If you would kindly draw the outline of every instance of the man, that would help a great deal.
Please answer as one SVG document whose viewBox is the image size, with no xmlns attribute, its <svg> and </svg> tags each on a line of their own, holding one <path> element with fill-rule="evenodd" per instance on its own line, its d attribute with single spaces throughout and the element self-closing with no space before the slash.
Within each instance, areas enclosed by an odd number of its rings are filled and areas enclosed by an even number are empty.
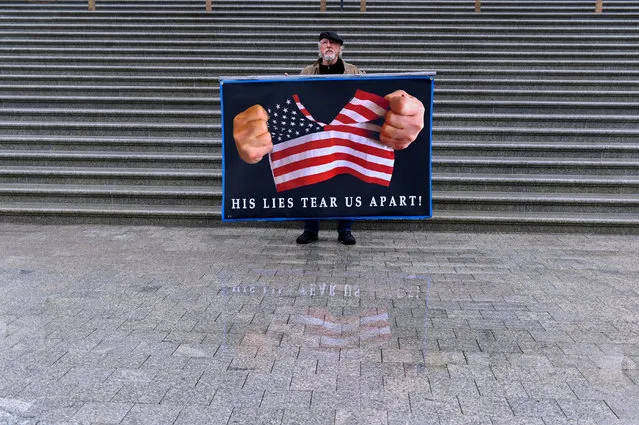
<svg viewBox="0 0 639 425">
<path fill-rule="evenodd" d="M 399 151 L 409 146 L 417 137 L 424 126 L 424 106 L 420 101 L 402 90 L 398 90 L 384 97 L 389 101 L 390 109 L 384 117 L 385 121 L 380 134 L 380 143 Z M 235 117 L 233 124 L 233 136 L 241 159 L 250 164 L 256 163 L 273 150 L 272 139 L 267 127 L 268 115 L 262 106 L 254 105 Z M 350 74 L 358 74 L 362 73 L 356 66 L 346 62 L 341 57 L 343 44 L 343 40 L 337 33 L 328 31 L 319 34 L 319 59 L 301 71 L 301 75 Z M 320 224 L 318 219 L 305 220 L 304 231 L 295 241 L 299 244 L 307 244 L 318 240 Z M 339 242 L 345 245 L 352 245 L 357 242 L 351 232 L 353 219 L 343 219 L 338 221 L 337 229 Z"/>
<path fill-rule="evenodd" d="M 336 32 L 322 32 L 319 36 L 319 53 L 320 57 L 311 65 L 307 66 L 301 71 L 300 75 L 353 74 L 358 74 L 362 73 L 357 67 L 342 60 L 341 55 L 343 40 Z M 315 219 L 305 221 L 303 233 L 295 240 L 299 244 L 306 244 L 318 240 L 318 234 L 320 226 L 320 221 Z M 352 245 L 357 242 L 351 232 L 353 219 L 342 219 L 337 222 L 338 241 L 346 245 Z"/>
<path fill-rule="evenodd" d="M 336 32 L 322 32 L 319 37 L 319 58 L 311 65 L 307 66 L 301 71 L 300 75 L 335 74 L 359 74 L 363 73 L 357 67 L 342 60 L 343 39 Z"/>
</svg>

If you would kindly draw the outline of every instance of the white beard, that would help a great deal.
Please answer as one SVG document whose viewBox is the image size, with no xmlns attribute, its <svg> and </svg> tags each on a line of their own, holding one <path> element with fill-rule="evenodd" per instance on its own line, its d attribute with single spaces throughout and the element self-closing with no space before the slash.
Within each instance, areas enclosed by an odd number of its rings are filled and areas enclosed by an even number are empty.
<svg viewBox="0 0 639 425">
<path fill-rule="evenodd" d="M 327 52 L 323 54 L 323 59 L 326 63 L 330 63 L 332 62 L 336 59 L 337 55 L 333 52 Z"/>
</svg>

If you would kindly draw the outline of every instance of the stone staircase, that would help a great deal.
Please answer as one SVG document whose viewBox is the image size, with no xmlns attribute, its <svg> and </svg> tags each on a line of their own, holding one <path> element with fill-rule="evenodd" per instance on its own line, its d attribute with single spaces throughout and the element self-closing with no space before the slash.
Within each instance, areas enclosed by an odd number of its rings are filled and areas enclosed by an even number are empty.
<svg viewBox="0 0 639 425">
<path fill-rule="evenodd" d="M 436 70 L 433 128 L 433 219 L 421 222 L 363 223 L 357 228 L 380 225 L 445 229 L 534 229 L 637 232 L 639 223 L 639 2 L 604 0 L 604 14 L 594 14 L 594 0 L 482 0 L 482 13 L 475 13 L 473 0 L 368 0 L 366 13 L 359 12 L 359 1 L 345 0 L 343 12 L 337 0 L 328 0 L 328 10 L 322 13 L 316 0 L 213 0 L 213 12 L 204 11 L 204 0 L 97 0 L 97 10 L 89 13 L 86 1 L 31 2 L 12 0 L 0 2 L 0 221 L 71 223 L 91 222 L 132 224 L 213 225 L 220 222 L 221 186 L 221 154 L 218 76 L 294 74 L 316 57 L 316 36 L 323 29 L 336 29 L 347 41 L 344 57 L 369 73 Z"/>
</svg>

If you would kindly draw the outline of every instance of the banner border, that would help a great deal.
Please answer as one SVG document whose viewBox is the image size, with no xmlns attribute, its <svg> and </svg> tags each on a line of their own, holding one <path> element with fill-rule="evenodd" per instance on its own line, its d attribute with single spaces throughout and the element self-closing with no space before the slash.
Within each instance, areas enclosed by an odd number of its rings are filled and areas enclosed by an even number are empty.
<svg viewBox="0 0 639 425">
<path fill-rule="evenodd" d="M 263 218 L 259 217 L 253 218 L 225 218 L 225 182 L 226 178 L 225 135 L 225 121 L 223 104 L 224 104 L 224 84 L 284 82 L 294 80 L 304 80 L 308 81 L 331 80 L 339 81 L 353 79 L 362 79 L 369 80 L 393 78 L 398 79 L 412 79 L 416 78 L 429 79 L 431 84 L 429 124 L 429 162 L 428 167 L 429 183 L 429 207 L 430 215 L 395 216 L 391 215 L 387 216 L 319 217 L 320 220 L 338 220 L 342 219 L 365 220 L 419 220 L 432 218 L 433 214 L 432 198 L 432 132 L 434 97 L 434 78 L 437 73 L 425 71 L 417 73 L 398 73 L 362 74 L 314 75 L 274 76 L 254 76 L 226 77 L 222 76 L 218 77 L 219 83 L 221 120 L 222 169 L 222 189 L 221 222 L 252 222 L 271 221 L 275 222 L 288 221 L 299 221 L 318 217 L 293 217 Z"/>
</svg>

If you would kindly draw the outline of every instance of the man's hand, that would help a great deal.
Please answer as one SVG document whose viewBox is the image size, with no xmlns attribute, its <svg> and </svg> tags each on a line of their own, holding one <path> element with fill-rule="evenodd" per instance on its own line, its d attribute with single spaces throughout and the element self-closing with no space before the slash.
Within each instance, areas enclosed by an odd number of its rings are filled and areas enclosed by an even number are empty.
<svg viewBox="0 0 639 425">
<path fill-rule="evenodd" d="M 380 140 L 383 144 L 396 150 L 406 149 L 417 137 L 424 126 L 424 118 L 425 108 L 421 101 L 402 90 L 398 90 L 384 97 L 389 101 L 390 109 L 386 114 L 385 121 L 380 134 Z"/>
<path fill-rule="evenodd" d="M 262 106 L 257 104 L 236 115 L 233 121 L 233 135 L 240 158 L 244 161 L 250 164 L 254 164 L 260 161 L 264 156 L 272 151 L 273 147 L 271 136 L 267 128 L 268 114 Z"/>
</svg>

